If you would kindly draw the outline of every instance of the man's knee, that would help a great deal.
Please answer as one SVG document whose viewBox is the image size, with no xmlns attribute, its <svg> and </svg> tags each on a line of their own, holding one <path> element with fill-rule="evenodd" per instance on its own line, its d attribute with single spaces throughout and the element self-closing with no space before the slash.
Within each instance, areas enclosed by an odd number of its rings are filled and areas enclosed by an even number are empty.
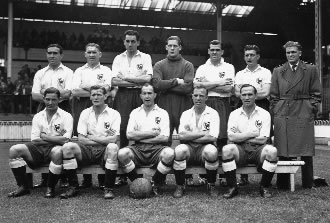
<svg viewBox="0 0 330 223">
<path fill-rule="evenodd" d="M 119 150 L 118 151 L 118 157 L 119 161 L 123 161 L 129 159 L 131 151 L 128 147 L 124 147 L 126 148 L 123 148 Z"/>
<path fill-rule="evenodd" d="M 276 160 L 277 158 L 277 150 L 274 146 L 270 145 L 266 145 L 264 148 L 265 153 L 267 158 L 271 160 Z"/>
<path fill-rule="evenodd" d="M 175 153 L 175 159 L 177 160 L 181 160 L 186 159 L 189 154 L 189 150 L 188 146 L 184 144 L 181 144 L 177 146 L 174 151 Z"/>
<path fill-rule="evenodd" d="M 162 151 L 160 155 L 161 160 L 166 163 L 171 163 L 174 159 L 174 151 L 173 149 L 169 147 L 165 147 Z"/>
<path fill-rule="evenodd" d="M 230 144 L 225 146 L 224 146 L 222 150 L 222 159 L 224 160 L 232 158 L 234 156 L 236 148 L 234 144 Z"/>
<path fill-rule="evenodd" d="M 73 155 L 75 150 L 78 145 L 77 144 L 72 142 L 67 142 L 69 143 L 65 143 L 62 147 L 63 158 L 64 157 L 69 157 Z"/>
<path fill-rule="evenodd" d="M 211 144 L 209 144 L 205 146 L 203 150 L 203 158 L 209 161 L 214 161 L 218 159 L 218 152 L 217 148 L 213 145 Z"/>
<path fill-rule="evenodd" d="M 110 156 L 117 156 L 119 149 L 118 145 L 114 143 L 109 143 L 107 146 L 107 155 Z"/>
<path fill-rule="evenodd" d="M 17 145 L 12 145 L 14 146 L 10 147 L 9 152 L 9 157 L 12 158 L 18 157 L 22 155 L 26 152 L 27 152 L 28 149 L 27 149 L 26 145 L 22 144 L 15 144 Z"/>
<path fill-rule="evenodd" d="M 57 146 L 55 147 L 51 150 L 50 157 L 56 159 L 61 158 L 62 156 L 62 148 L 61 146 Z"/>
</svg>

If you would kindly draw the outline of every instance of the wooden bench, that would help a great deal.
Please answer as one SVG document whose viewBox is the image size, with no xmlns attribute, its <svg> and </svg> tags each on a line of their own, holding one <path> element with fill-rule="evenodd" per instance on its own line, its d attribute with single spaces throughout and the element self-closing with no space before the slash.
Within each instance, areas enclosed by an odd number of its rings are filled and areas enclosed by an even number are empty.
<svg viewBox="0 0 330 223">
<path fill-rule="evenodd" d="M 295 190 L 295 174 L 302 165 L 304 165 L 304 161 L 278 161 L 278 165 L 275 173 L 290 173 L 290 188 L 292 192 Z M 92 165 L 90 166 L 81 168 L 77 170 L 77 174 L 104 174 L 104 170 L 98 165 Z M 250 164 L 249 166 L 237 169 L 237 174 L 261 174 L 257 170 L 256 166 Z M 138 174 L 143 174 L 144 177 L 149 178 L 154 174 L 155 170 L 148 167 L 145 167 L 137 169 Z M 201 167 L 188 167 L 186 170 L 186 174 L 206 174 L 205 168 Z M 48 165 L 46 165 L 35 169 L 31 169 L 27 167 L 27 172 L 32 176 L 33 173 L 49 173 Z M 223 174 L 223 171 L 221 167 L 218 168 L 218 174 Z M 119 175 L 124 174 L 120 168 L 117 173 Z M 169 173 L 173 175 L 173 171 Z M 32 178 L 31 181 L 32 184 Z"/>
</svg>

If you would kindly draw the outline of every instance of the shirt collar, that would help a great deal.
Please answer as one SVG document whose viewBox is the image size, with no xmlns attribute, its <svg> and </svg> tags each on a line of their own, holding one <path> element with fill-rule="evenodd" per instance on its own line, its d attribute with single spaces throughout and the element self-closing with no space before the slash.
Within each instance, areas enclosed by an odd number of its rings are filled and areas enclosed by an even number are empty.
<svg viewBox="0 0 330 223">
<path fill-rule="evenodd" d="M 258 64 L 256 69 L 252 71 L 247 67 L 249 66 L 246 66 L 245 70 L 244 68 L 244 73 L 251 73 L 256 72 L 256 71 L 261 69 L 261 66 Z"/>
<path fill-rule="evenodd" d="M 254 111 L 253 110 L 252 114 L 259 112 L 260 108 L 260 107 L 256 105 Z M 238 109 L 240 109 L 240 113 L 242 116 L 242 114 L 246 116 L 246 112 L 243 110 L 243 106 L 242 106 Z"/>
<path fill-rule="evenodd" d="M 61 62 L 60 64 L 55 70 L 64 69 L 64 66 Z M 46 71 L 49 70 L 53 70 L 49 65 L 47 65 L 46 70 Z"/>
<path fill-rule="evenodd" d="M 91 68 L 88 64 L 87 62 L 83 67 L 84 69 L 88 69 L 86 68 L 91 69 L 95 69 L 100 67 L 101 65 L 99 62 L 95 67 Z"/>
<path fill-rule="evenodd" d="M 53 117 L 56 116 L 61 117 L 62 112 L 63 110 L 58 107 L 57 111 L 56 112 Z M 42 111 L 41 115 L 45 117 L 47 117 L 46 110 L 46 109 L 45 107 Z"/>
<path fill-rule="evenodd" d="M 295 65 L 296 65 L 296 69 L 297 68 L 299 64 L 299 60 Z M 293 66 L 290 62 L 289 64 L 289 65 L 292 70 L 292 66 Z"/>
<path fill-rule="evenodd" d="M 107 104 L 105 108 L 101 113 L 101 114 L 106 113 L 110 114 L 111 110 L 108 106 Z M 95 107 L 91 106 L 91 112 L 95 113 L 94 109 L 93 108 Z"/>
<path fill-rule="evenodd" d="M 155 104 L 152 110 L 159 110 L 159 108 L 157 104 Z M 144 105 L 143 104 L 139 107 L 139 111 L 143 110 L 144 112 Z"/>
<path fill-rule="evenodd" d="M 210 107 L 206 105 L 206 106 L 202 114 L 200 115 L 203 116 L 210 113 Z M 195 106 L 194 106 L 190 109 L 193 114 L 195 114 Z"/>
<path fill-rule="evenodd" d="M 210 59 L 209 59 L 205 62 L 209 65 L 215 66 L 219 66 L 223 64 L 224 63 L 224 59 L 225 58 L 221 57 L 220 63 L 219 63 L 216 65 L 214 65 L 212 64 Z"/>
<path fill-rule="evenodd" d="M 135 53 L 134 58 L 136 56 L 140 56 L 141 55 L 141 51 L 137 50 L 136 55 Z M 122 55 L 127 57 L 127 49 L 126 51 L 122 53 Z"/>
</svg>

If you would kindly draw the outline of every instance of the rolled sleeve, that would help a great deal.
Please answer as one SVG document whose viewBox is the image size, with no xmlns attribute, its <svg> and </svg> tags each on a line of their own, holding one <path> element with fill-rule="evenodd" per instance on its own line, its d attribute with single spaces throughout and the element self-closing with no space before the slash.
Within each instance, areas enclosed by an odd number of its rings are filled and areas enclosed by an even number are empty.
<svg viewBox="0 0 330 223">
<path fill-rule="evenodd" d="M 169 116 L 167 112 L 164 112 L 162 116 L 163 122 L 162 121 L 160 126 L 161 130 L 161 135 L 169 137 L 170 132 L 169 125 Z"/>
<path fill-rule="evenodd" d="M 65 117 L 64 122 L 64 128 L 66 131 L 66 132 L 63 136 L 69 139 L 72 137 L 73 127 L 73 119 L 71 115 L 69 115 Z"/>
<path fill-rule="evenodd" d="M 41 126 L 39 124 L 38 117 L 37 115 L 33 118 L 32 122 L 31 137 L 31 141 L 38 139 L 40 139 L 41 130 Z"/>
<path fill-rule="evenodd" d="M 218 138 L 220 129 L 220 119 L 218 114 L 214 113 L 212 116 L 212 119 L 210 123 L 210 128 L 209 135 L 213 137 Z"/>
</svg>

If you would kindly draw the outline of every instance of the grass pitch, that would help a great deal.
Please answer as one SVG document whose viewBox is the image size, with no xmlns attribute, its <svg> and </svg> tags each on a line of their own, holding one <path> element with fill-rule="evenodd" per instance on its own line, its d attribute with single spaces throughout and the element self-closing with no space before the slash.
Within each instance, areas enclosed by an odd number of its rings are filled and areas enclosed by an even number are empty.
<svg viewBox="0 0 330 223">
<path fill-rule="evenodd" d="M 8 149 L 11 143 L 0 143 L 0 223 L 25 222 L 138 222 L 158 222 L 162 223 L 173 222 L 185 222 L 189 223 L 200 222 L 208 223 L 213 222 L 330 222 L 330 187 L 322 187 L 310 190 L 302 190 L 301 185 L 300 171 L 296 176 L 296 192 L 272 190 L 274 197 L 270 199 L 261 198 L 258 191 L 258 184 L 260 176 L 250 174 L 249 178 L 252 184 L 241 188 L 238 196 L 230 200 L 224 200 L 221 195 L 217 198 L 208 197 L 205 187 L 187 188 L 185 196 L 179 200 L 172 197 L 175 188 L 173 175 L 168 176 L 167 185 L 163 188 L 161 197 L 138 200 L 130 199 L 127 187 L 120 188 L 115 190 L 116 199 L 112 200 L 104 200 L 102 191 L 95 186 L 91 189 L 82 190 L 79 196 L 66 200 L 61 200 L 58 196 L 53 199 L 46 199 L 42 197 L 46 189 L 33 189 L 31 195 L 15 198 L 7 198 L 7 194 L 16 188 L 13 176 L 8 165 Z M 314 160 L 314 174 L 325 178 L 330 182 L 330 148 L 326 146 L 318 146 Z M 226 188 L 217 186 L 222 194 L 226 192 Z M 56 188 L 57 196 L 64 189 Z M 95 175 L 92 183 L 97 184 Z M 39 180 L 40 176 L 36 176 L 35 181 Z"/>
</svg>

